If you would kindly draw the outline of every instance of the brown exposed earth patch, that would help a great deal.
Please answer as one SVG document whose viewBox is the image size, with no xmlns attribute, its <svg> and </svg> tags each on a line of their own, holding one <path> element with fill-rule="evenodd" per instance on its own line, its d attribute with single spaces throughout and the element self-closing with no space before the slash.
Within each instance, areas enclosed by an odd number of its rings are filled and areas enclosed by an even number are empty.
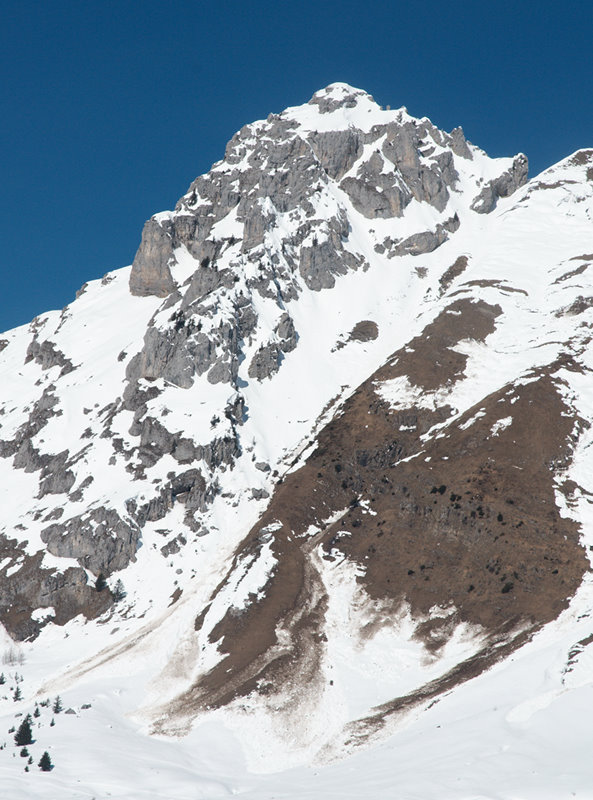
<svg viewBox="0 0 593 800">
<path fill-rule="evenodd" d="M 481 301 L 473 301 L 469 299 L 460 299 L 453 303 L 445 310 L 416 337 L 391 360 L 389 366 L 378 371 L 374 379 L 380 381 L 399 376 L 407 376 L 411 383 L 426 390 L 434 390 L 442 386 L 451 385 L 462 376 L 467 362 L 467 356 L 453 349 L 463 340 L 482 341 L 495 330 L 494 321 L 501 312 L 501 308 Z"/>
<path fill-rule="evenodd" d="M 507 293 L 520 293 L 526 296 L 528 295 L 527 291 L 510 286 L 501 281 L 497 280 L 478 279 L 476 280 L 472 280 L 464 283 L 462 287 L 479 287 L 484 288 L 493 287 L 500 291 Z"/>
<path fill-rule="evenodd" d="M 378 336 L 378 326 L 373 320 L 363 320 L 356 324 L 350 333 L 348 339 L 351 341 L 359 341 L 363 342 L 375 340 Z"/>
<path fill-rule="evenodd" d="M 463 425 L 479 412 L 484 412 L 463 431 L 457 423 L 441 438 L 432 440 L 419 457 L 395 466 L 391 493 L 382 492 L 377 479 L 371 486 L 371 505 L 377 516 L 372 518 L 358 505 L 339 524 L 353 535 L 339 539 L 339 550 L 365 567 L 364 585 L 371 597 L 400 596 L 421 614 L 427 614 L 434 605 L 454 605 L 460 619 L 494 630 L 512 620 L 541 624 L 557 616 L 576 589 L 588 564 L 579 542 L 577 526 L 559 515 L 554 498 L 553 471 L 567 464 L 570 449 L 575 440 L 574 422 L 559 396 L 552 376 L 544 372 L 533 382 L 516 388 L 511 396 L 502 391 L 485 399 L 479 406 L 467 412 L 459 422 Z M 513 422 L 492 435 L 496 421 L 511 417 Z M 327 530 L 330 547 L 333 530 Z M 388 471 L 383 477 L 392 480 Z"/>
<path fill-rule="evenodd" d="M 341 340 L 336 343 L 334 350 L 340 350 L 349 342 L 353 341 L 366 342 L 376 340 L 379 332 L 377 324 L 371 320 L 362 320 L 355 325 L 345 340 Z"/>
<path fill-rule="evenodd" d="M 392 710 L 427 699 L 475 675 L 525 641 L 524 637 L 565 609 L 589 566 L 576 523 L 560 515 L 555 501 L 555 474 L 566 468 L 582 425 L 560 397 L 557 369 L 578 369 L 567 357 L 539 371 L 522 384 L 505 386 L 447 425 L 453 411 L 449 407 L 392 409 L 376 392 L 382 382 L 404 374 L 419 387 L 433 388 L 460 378 L 466 359 L 450 349 L 463 338 L 485 338 L 493 329 L 498 307 L 461 300 L 437 317 L 420 336 L 361 385 L 318 436 L 317 447 L 304 466 L 280 480 L 267 511 L 240 548 L 229 576 L 246 555 L 257 556 L 266 526 L 276 522 L 272 543 L 277 562 L 263 593 L 239 611 L 231 608 L 210 633 L 210 642 L 218 641 L 223 660 L 170 707 L 170 713 L 185 716 L 254 692 L 275 697 L 295 683 L 311 686 L 319 679 L 318 666 L 324 654 L 324 616 L 327 599 L 310 555 L 313 549 L 327 559 L 346 558 L 362 567 L 359 581 L 369 597 L 398 609 L 404 602 L 418 621 L 416 633 L 434 653 L 446 642 L 454 625 L 463 621 L 482 628 L 486 635 L 485 649 L 430 687 L 419 689 L 414 697 L 394 699 Z M 449 618 L 438 621 L 430 614 L 434 607 L 451 609 Z M 204 624 L 204 613 L 196 621 L 197 630 Z"/>
</svg>

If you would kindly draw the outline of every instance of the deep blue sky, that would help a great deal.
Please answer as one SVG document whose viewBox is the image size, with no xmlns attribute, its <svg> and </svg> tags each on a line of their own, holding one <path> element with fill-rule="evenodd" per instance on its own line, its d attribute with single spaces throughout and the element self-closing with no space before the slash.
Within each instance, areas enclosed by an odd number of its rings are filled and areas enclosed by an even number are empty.
<svg viewBox="0 0 593 800">
<path fill-rule="evenodd" d="M 241 125 L 306 101 L 318 89 L 334 81 L 345 81 L 370 92 L 381 105 L 402 106 L 448 130 L 461 123 L 469 139 L 495 157 L 523 151 L 529 156 L 532 175 L 580 147 L 593 146 L 593 3 L 589 0 L 554 2 L 425 0 L 421 2 L 308 0 L 292 3 L 246 0 L 123 0 L 51 1 L 0 0 L 1 148 L 0 214 L 2 289 L 0 296 L 0 331 L 30 321 L 37 313 L 66 305 L 82 283 L 132 261 L 144 221 L 155 212 L 172 207 L 193 179 L 223 155 L 225 143 Z"/>
</svg>

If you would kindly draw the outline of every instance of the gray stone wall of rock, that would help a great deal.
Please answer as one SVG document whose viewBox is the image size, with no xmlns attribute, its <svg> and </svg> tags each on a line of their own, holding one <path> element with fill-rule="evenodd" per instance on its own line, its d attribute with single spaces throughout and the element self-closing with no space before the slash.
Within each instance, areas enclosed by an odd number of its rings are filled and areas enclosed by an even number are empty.
<svg viewBox="0 0 593 800">
<path fill-rule="evenodd" d="M 65 450 L 58 454 L 48 457 L 41 471 L 38 497 L 41 498 L 48 494 L 68 494 L 75 483 L 75 476 L 71 469 L 68 469 L 69 451 Z"/>
<path fill-rule="evenodd" d="M 449 198 L 449 189 L 455 186 L 458 179 L 451 151 L 446 151 L 433 155 L 434 145 L 427 147 L 427 138 L 435 139 L 431 124 L 417 124 L 406 122 L 401 125 L 393 123 L 383 126 L 377 126 L 364 138 L 368 143 L 385 137 L 380 151 L 376 150 L 367 161 L 360 164 L 356 175 L 345 178 L 340 185 L 349 196 L 356 209 L 368 218 L 383 218 L 400 217 L 413 197 L 420 202 L 427 202 L 440 211 L 444 210 Z M 471 155 L 462 133 L 456 133 L 457 148 Z M 386 161 L 396 169 L 385 170 Z"/>
<path fill-rule="evenodd" d="M 142 351 L 130 360 L 126 370 L 126 377 L 131 382 L 144 378 L 150 380 L 162 378 L 181 388 L 188 388 L 193 385 L 193 376 L 197 371 L 199 375 L 208 369 L 215 359 L 215 353 L 213 345 L 206 335 L 199 332 L 194 333 L 193 321 L 188 324 L 180 324 L 164 331 L 152 327 L 148 328 L 144 338 L 144 345 Z"/>
<path fill-rule="evenodd" d="M 332 288 L 335 284 L 335 276 L 345 274 L 350 270 L 355 270 L 363 265 L 363 260 L 345 248 L 343 243 L 347 236 L 349 230 L 347 218 L 343 215 L 336 217 L 329 221 L 328 226 L 327 236 L 316 243 L 300 247 L 299 272 L 308 287 L 315 291 Z"/>
<path fill-rule="evenodd" d="M 179 553 L 181 549 L 187 542 L 184 536 L 180 534 L 165 545 L 160 548 L 161 553 L 165 558 L 171 555 Z"/>
<path fill-rule="evenodd" d="M 134 422 L 130 429 L 130 435 L 136 435 L 140 434 L 140 441 L 137 451 L 137 457 L 145 467 L 150 467 L 157 463 L 164 454 L 172 452 L 174 448 L 175 438 L 158 420 L 148 416 L 146 416 L 140 425 Z"/>
<path fill-rule="evenodd" d="M 240 425 L 244 423 L 246 418 L 245 405 L 244 397 L 241 394 L 237 393 L 229 399 L 224 412 L 225 416 L 231 423 L 231 425 Z"/>
<path fill-rule="evenodd" d="M 437 225 L 434 231 L 425 231 L 411 236 L 392 247 L 388 255 L 389 257 L 400 256 L 408 254 L 416 256 L 434 251 L 449 238 L 448 234 L 458 229 L 460 224 L 458 216 L 457 215 L 444 222 Z"/>
<path fill-rule="evenodd" d="M 260 346 L 254 355 L 248 369 L 248 376 L 259 381 L 269 378 L 279 370 L 284 354 L 293 351 L 297 344 L 298 336 L 293 322 L 288 313 L 284 311 L 274 329 L 277 339 Z"/>
<path fill-rule="evenodd" d="M 415 176 L 420 166 L 420 155 L 419 150 L 421 141 L 417 126 L 410 122 L 406 122 L 402 125 L 391 123 L 385 126 L 380 133 L 386 137 L 381 151 L 389 161 L 402 172 Z"/>
<path fill-rule="evenodd" d="M 46 465 L 49 457 L 45 454 L 41 454 L 33 445 L 28 437 L 21 440 L 18 445 L 18 448 L 14 454 L 13 465 L 16 469 L 22 469 L 28 473 L 40 470 Z"/>
<path fill-rule="evenodd" d="M 15 540 L 11 540 L 0 534 L 0 560 L 7 561 L 7 557 L 13 559 L 0 570 L 0 620 L 11 637 L 18 641 L 35 639 L 48 620 L 60 626 L 81 613 L 88 618 L 94 618 L 108 609 L 113 602 L 113 598 L 108 589 L 98 593 L 88 582 L 85 571 L 80 567 L 71 567 L 59 572 L 43 567 L 43 551 L 28 557 Z M 48 608 L 48 619 L 31 618 L 34 611 Z M 20 567 L 15 571 L 11 568 L 16 565 Z"/>
<path fill-rule="evenodd" d="M 298 335 L 295 328 L 293 320 L 287 312 L 284 312 L 281 316 L 279 321 L 275 327 L 274 330 L 280 341 L 280 346 L 283 352 L 286 353 L 290 352 L 296 348 L 298 339 Z"/>
<path fill-rule="evenodd" d="M 219 491 L 218 485 L 216 481 L 207 482 L 198 468 L 192 468 L 175 476 L 149 501 L 138 506 L 135 500 L 128 500 L 127 505 L 127 511 L 141 528 L 148 522 L 153 522 L 164 518 L 170 509 L 177 503 L 181 503 L 185 508 L 184 522 L 193 532 L 201 528 L 193 516 L 197 513 L 206 511 Z"/>
<path fill-rule="evenodd" d="M 216 262 L 211 262 L 206 257 L 192 276 L 189 286 L 184 294 L 180 309 L 181 311 L 185 311 L 190 305 L 199 300 L 202 300 L 206 295 L 220 287 L 232 288 L 237 279 L 232 271 L 228 269 L 218 271 L 216 267 Z"/>
<path fill-rule="evenodd" d="M 25 363 L 33 360 L 40 365 L 42 369 L 46 370 L 56 366 L 61 367 L 60 377 L 73 371 L 74 367 L 71 361 L 57 347 L 54 343 L 48 340 L 40 342 L 35 337 L 28 346 L 26 354 Z"/>
<path fill-rule="evenodd" d="M 231 357 L 227 359 L 224 358 L 217 360 L 215 364 L 212 366 L 207 375 L 208 382 L 212 384 L 223 383 L 227 383 L 231 384 L 236 380 L 238 372 L 238 359 Z"/>
<path fill-rule="evenodd" d="M 267 344 L 261 346 L 254 355 L 248 369 L 248 374 L 250 378 L 260 381 L 270 377 L 279 370 L 282 355 L 279 345 L 275 342 Z"/>
<path fill-rule="evenodd" d="M 449 145 L 454 153 L 459 156 L 473 161 L 473 155 L 469 147 L 464 135 L 463 129 L 459 126 L 452 130 L 450 134 L 450 143 Z"/>
<path fill-rule="evenodd" d="M 474 211 L 478 213 L 489 213 L 495 208 L 498 199 L 510 196 L 519 188 L 526 183 L 528 176 L 528 160 L 523 154 L 519 154 L 514 159 L 511 168 L 494 180 L 490 181 L 473 200 L 470 207 Z"/>
<path fill-rule="evenodd" d="M 359 170 L 358 177 L 348 177 L 341 182 L 340 186 L 349 197 L 355 209 L 369 219 L 401 217 L 405 208 L 412 198 L 411 192 L 400 182 L 395 174 L 381 174 L 377 168 L 373 177 L 372 164 L 367 168 L 367 164 Z"/>
<path fill-rule="evenodd" d="M 332 180 L 340 180 L 351 168 L 362 154 L 362 137 L 359 132 L 353 129 L 328 132 L 314 132 L 308 139 L 314 152 L 322 167 Z"/>
<path fill-rule="evenodd" d="M 140 296 L 155 295 L 159 297 L 164 297 L 174 289 L 174 285 L 169 266 L 173 258 L 173 247 L 171 237 L 155 219 L 150 219 L 145 224 L 140 245 L 133 261 L 129 284 L 131 293 Z"/>
<path fill-rule="evenodd" d="M 123 520 L 115 510 L 99 507 L 61 523 L 52 524 L 42 531 L 41 538 L 47 544 L 47 548 L 54 556 L 76 559 L 85 568 L 97 575 L 101 572 L 106 576 L 115 571 L 123 569 L 134 560 L 140 538 L 140 527 L 130 519 Z"/>
<path fill-rule="evenodd" d="M 71 468 L 77 457 L 72 458 L 68 450 L 55 454 L 41 453 L 32 443 L 32 439 L 47 423 L 52 417 L 61 415 L 62 411 L 57 407 L 59 402 L 54 393 L 55 387 L 53 384 L 45 388 L 41 396 L 34 405 L 25 424 L 20 427 L 11 441 L 0 441 L 0 457 L 13 457 L 13 467 L 29 473 L 40 471 L 38 499 L 50 494 L 68 494 L 75 482 L 75 476 Z"/>
<path fill-rule="evenodd" d="M 131 359 L 126 369 L 126 378 L 132 384 L 143 378 L 149 380 L 160 378 L 181 388 L 188 388 L 193 385 L 194 377 L 208 372 L 208 379 L 211 383 L 222 382 L 232 383 L 236 379 L 242 334 L 234 318 L 210 330 L 209 335 L 203 331 L 200 316 L 208 316 L 207 310 L 198 307 L 184 310 L 180 308 L 171 316 L 172 325 L 163 331 L 152 326 L 146 330 L 142 351 Z M 250 315 L 242 305 L 244 325 L 254 324 L 248 320 Z"/>
<path fill-rule="evenodd" d="M 236 459 L 241 453 L 241 449 L 238 438 L 236 434 L 216 438 L 205 445 L 196 445 L 196 460 L 203 459 L 210 469 L 214 470 L 222 465 L 232 465 Z"/>
</svg>

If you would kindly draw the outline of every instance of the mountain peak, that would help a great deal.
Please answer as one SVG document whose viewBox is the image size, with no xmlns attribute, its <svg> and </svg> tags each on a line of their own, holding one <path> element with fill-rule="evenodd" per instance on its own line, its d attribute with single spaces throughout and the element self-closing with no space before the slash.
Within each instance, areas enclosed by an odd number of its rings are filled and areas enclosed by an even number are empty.
<svg viewBox="0 0 593 800">
<path fill-rule="evenodd" d="M 309 104 L 317 105 L 320 113 L 330 113 L 340 108 L 354 108 L 361 102 L 365 101 L 373 104 L 376 108 L 376 104 L 371 95 L 365 91 L 342 82 L 335 82 L 316 92 L 309 101 Z"/>
</svg>

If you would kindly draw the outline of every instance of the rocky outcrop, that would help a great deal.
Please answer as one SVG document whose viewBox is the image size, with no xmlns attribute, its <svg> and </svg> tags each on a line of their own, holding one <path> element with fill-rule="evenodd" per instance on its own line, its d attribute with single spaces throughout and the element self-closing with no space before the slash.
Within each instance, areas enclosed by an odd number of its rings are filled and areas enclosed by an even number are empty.
<svg viewBox="0 0 593 800">
<path fill-rule="evenodd" d="M 358 131 L 350 128 L 346 130 L 313 132 L 308 139 L 320 164 L 331 179 L 340 180 L 350 169 L 362 154 L 363 138 Z"/>
<path fill-rule="evenodd" d="M 174 288 L 174 284 L 170 270 L 170 265 L 174 259 L 173 252 L 173 243 L 170 235 L 159 223 L 155 218 L 146 222 L 143 230 L 141 242 L 133 262 L 130 278 L 130 289 L 131 293 L 139 296 L 154 295 L 161 297 L 167 296 Z"/>
<path fill-rule="evenodd" d="M 260 347 L 253 357 L 248 369 L 248 376 L 259 381 L 270 377 L 278 371 L 284 354 L 293 350 L 297 343 L 297 336 L 292 319 L 285 311 L 274 330 L 275 340 Z"/>
<path fill-rule="evenodd" d="M 328 114 L 342 108 L 354 108 L 360 98 L 367 98 L 371 101 L 374 99 L 364 91 L 356 89 L 346 84 L 335 83 L 315 93 L 309 101 L 309 104 L 318 106 L 320 114 Z"/>
<path fill-rule="evenodd" d="M 471 209 L 478 213 L 489 213 L 494 209 L 499 198 L 504 198 L 509 196 L 526 183 L 528 174 L 528 161 L 525 155 L 519 154 L 514 158 L 512 166 L 499 177 L 489 182 L 474 199 L 471 204 Z"/>
<path fill-rule="evenodd" d="M 124 521 L 115 510 L 102 507 L 98 507 L 63 522 L 50 525 L 42 531 L 41 538 L 47 545 L 48 551 L 56 556 L 75 559 L 85 568 L 97 575 L 101 573 L 106 576 L 117 570 L 124 569 L 135 557 L 140 537 L 140 527 L 129 519 Z"/>
<path fill-rule="evenodd" d="M 403 240 L 395 240 L 387 236 L 382 243 L 375 245 L 375 251 L 382 254 L 386 254 L 389 259 L 398 256 L 411 255 L 415 256 L 432 252 L 449 239 L 449 233 L 454 232 L 459 228 L 460 222 L 456 213 L 454 216 L 437 225 L 434 231 L 423 231 L 412 235 Z"/>
<path fill-rule="evenodd" d="M 0 535 L 0 560 L 3 565 L 0 569 L 0 621 L 10 636 L 19 641 L 34 639 L 48 621 L 61 626 L 80 613 L 90 619 L 96 618 L 112 605 L 113 597 L 108 589 L 99 592 L 89 583 L 84 568 L 72 566 L 60 572 L 43 567 L 43 551 L 32 556 L 20 551 L 16 541 Z M 47 616 L 40 612 L 47 608 Z M 6 564 L 7 556 L 13 561 Z"/>
<path fill-rule="evenodd" d="M 414 256 L 423 254 L 434 251 L 449 238 L 448 234 L 458 229 L 460 224 L 456 214 L 454 217 L 444 222 L 437 225 L 434 231 L 425 231 L 411 236 L 394 246 L 389 252 L 389 256 L 398 256 L 409 254 Z"/>
<path fill-rule="evenodd" d="M 440 211 L 444 210 L 449 198 L 449 189 L 454 187 L 458 179 L 451 152 L 446 151 L 436 154 L 425 143 L 432 138 L 433 127 L 422 120 L 421 124 L 409 122 L 399 125 L 392 123 L 382 126 L 376 126 L 366 140 L 384 140 L 381 149 L 376 149 L 368 160 L 360 164 L 356 176 L 345 178 L 340 185 L 349 196 L 355 208 L 369 218 L 382 218 L 401 217 L 412 199 L 428 203 Z M 461 148 L 461 139 L 456 134 L 457 148 Z"/>
<path fill-rule="evenodd" d="M 74 368 L 72 363 L 56 346 L 53 342 L 46 340 L 39 342 L 37 338 L 34 338 L 28 347 L 25 362 L 26 363 L 33 360 L 41 366 L 45 370 L 49 369 L 55 366 L 61 366 L 60 377 L 71 372 Z"/>
<path fill-rule="evenodd" d="M 299 271 L 304 280 L 307 287 L 315 291 L 332 288 L 335 284 L 335 276 L 345 274 L 350 270 L 355 270 L 364 264 L 364 260 L 360 257 L 345 249 L 343 242 L 346 237 L 348 226 L 347 217 L 343 216 L 332 219 L 328 227 L 327 237 L 317 241 L 313 240 L 311 246 L 304 246 L 300 247 Z"/>
<path fill-rule="evenodd" d="M 340 123 L 335 130 L 303 131 L 288 112 L 242 128 L 227 144 L 224 161 L 217 163 L 209 173 L 196 179 L 172 213 L 160 214 L 147 222 L 132 269 L 129 286 L 133 294 L 153 294 L 163 298 L 176 290 L 171 272 L 179 247 L 195 258 L 196 268 L 182 294 L 181 310 L 185 312 L 195 303 L 222 288 L 231 290 L 238 274 L 233 267 L 219 269 L 218 262 L 223 254 L 235 248 L 249 260 L 258 263 L 264 274 L 251 282 L 251 288 L 264 296 L 295 297 L 294 272 L 298 270 L 308 288 L 318 291 L 333 287 L 335 276 L 359 267 L 362 259 L 346 245 L 350 233 L 344 208 L 323 221 L 315 218 L 320 197 L 333 197 L 329 185 L 337 182 L 357 210 L 367 218 L 400 218 L 412 200 L 427 203 L 442 213 L 458 180 L 453 155 L 470 160 L 473 156 L 460 127 L 448 134 L 436 129 L 428 119 L 416 120 L 395 111 L 390 120 L 366 130 Z M 323 114 L 355 107 L 360 101 L 373 105 L 372 98 L 364 92 L 337 83 L 314 95 L 310 102 Z M 277 226 L 278 217 L 294 211 L 303 223 L 290 233 L 284 226 L 282 252 L 273 254 L 270 266 L 266 262 L 266 235 Z M 498 178 L 490 190 L 498 196 L 506 196 L 522 181 L 519 161 L 510 176 Z M 241 236 L 212 234 L 218 222 L 233 215 L 242 228 Z M 212 380 L 225 380 L 233 367 L 215 369 Z"/>
<path fill-rule="evenodd" d="M 38 497 L 41 498 L 48 494 L 68 494 L 76 481 L 73 471 L 69 467 L 70 455 L 69 451 L 65 450 L 58 454 L 51 456 L 43 456 L 43 465 L 40 476 L 40 485 Z"/>
</svg>

